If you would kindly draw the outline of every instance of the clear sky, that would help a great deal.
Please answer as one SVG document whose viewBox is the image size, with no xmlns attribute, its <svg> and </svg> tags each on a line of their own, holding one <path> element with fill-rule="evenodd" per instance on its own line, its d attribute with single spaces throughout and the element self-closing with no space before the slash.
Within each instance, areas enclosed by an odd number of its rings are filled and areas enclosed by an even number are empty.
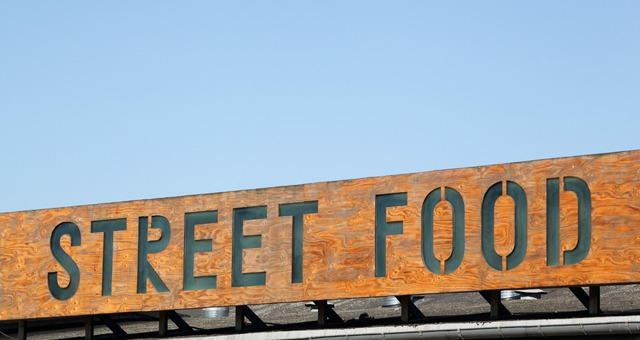
<svg viewBox="0 0 640 340">
<path fill-rule="evenodd" d="M 640 148 L 640 1 L 634 1 L 215 1 L 0 1 L 0 212 L 258 188 L 618 151 Z"/>
</svg>

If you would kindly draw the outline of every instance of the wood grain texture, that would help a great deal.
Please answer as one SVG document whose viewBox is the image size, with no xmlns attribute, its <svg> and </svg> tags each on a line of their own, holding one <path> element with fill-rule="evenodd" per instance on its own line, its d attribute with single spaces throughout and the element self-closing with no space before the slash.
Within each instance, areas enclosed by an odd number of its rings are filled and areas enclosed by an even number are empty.
<svg viewBox="0 0 640 340">
<path fill-rule="evenodd" d="M 347 298 L 541 287 L 607 284 L 640 282 L 640 151 L 536 161 L 253 190 L 8 213 L 0 214 L 0 320 L 223 306 Z M 547 266 L 547 178 L 578 177 L 588 184 L 591 195 L 591 244 L 587 256 L 577 264 Z M 482 202 L 488 187 L 508 181 L 518 183 L 526 193 L 527 223 L 525 259 L 512 270 L 496 270 L 487 264 L 482 251 Z M 461 264 L 452 273 L 436 275 L 426 268 L 422 255 L 422 206 L 426 196 L 436 188 L 453 188 L 464 198 L 464 256 Z M 167 248 L 158 253 L 149 253 L 148 261 L 168 288 L 168 292 L 159 293 L 151 282 L 146 283 L 147 293 L 137 293 L 139 217 L 164 216 L 171 224 L 171 236 Z M 232 225 L 234 208 L 267 206 L 267 218 L 244 222 L 244 236 L 261 235 L 261 247 L 243 250 L 243 272 L 267 272 L 265 285 L 238 287 L 232 286 Z M 218 222 L 195 226 L 195 240 L 211 240 L 212 250 L 194 254 L 194 272 L 196 276 L 217 276 L 216 289 L 184 290 L 185 213 L 218 211 Z M 63 288 L 70 282 L 66 270 L 52 255 L 50 242 L 53 229 L 62 222 L 73 222 L 81 231 L 80 246 L 72 246 L 68 236 L 62 236 L 61 247 L 80 268 L 80 282 L 77 290 L 69 300 L 58 300 L 51 295 L 47 282 L 47 273 L 58 272 L 58 284 Z M 402 221 L 402 234 L 386 236 L 386 277 L 375 277 L 375 210 L 376 194 L 407 193 L 407 205 L 387 208 L 387 221 Z M 304 215 L 302 283 L 292 283 L 292 216 L 279 216 L 279 204 L 317 200 L 318 212 Z M 103 253 L 104 233 L 91 233 L 91 221 L 126 218 L 126 230 L 114 232 L 112 295 L 102 297 Z M 502 257 L 514 250 L 514 204 L 507 195 L 496 202 L 494 250 Z M 451 255 L 453 247 L 453 208 L 443 199 L 434 210 L 434 254 L 441 263 Z M 573 249 L 578 242 L 578 202 L 575 194 L 560 188 L 560 252 Z M 161 237 L 157 229 L 150 228 L 148 238 L 151 242 Z"/>
</svg>

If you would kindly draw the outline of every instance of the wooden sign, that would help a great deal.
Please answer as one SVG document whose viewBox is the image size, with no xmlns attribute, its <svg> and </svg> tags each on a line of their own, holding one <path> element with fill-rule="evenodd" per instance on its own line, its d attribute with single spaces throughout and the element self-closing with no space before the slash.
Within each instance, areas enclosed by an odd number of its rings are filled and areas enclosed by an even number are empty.
<svg viewBox="0 0 640 340">
<path fill-rule="evenodd" d="M 380 296 L 640 282 L 640 151 L 618 153 L 498 165 L 233 192 L 8 213 L 0 214 L 0 316 L 1 320 L 317 300 Z"/>
</svg>

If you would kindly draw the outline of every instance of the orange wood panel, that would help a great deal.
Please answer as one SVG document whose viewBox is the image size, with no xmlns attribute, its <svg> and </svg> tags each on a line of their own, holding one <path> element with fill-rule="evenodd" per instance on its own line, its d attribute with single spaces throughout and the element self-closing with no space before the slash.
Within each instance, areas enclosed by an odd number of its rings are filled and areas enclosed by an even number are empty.
<svg viewBox="0 0 640 340">
<path fill-rule="evenodd" d="M 0 320 L 191 308 L 362 297 L 598 284 L 640 283 L 640 150 L 616 153 L 545 160 L 252 190 L 18 212 L 0 214 Z M 150 279 L 143 282 L 146 292 L 138 292 L 140 217 L 152 220 L 152 216 L 163 216 L 170 225 L 170 237 L 147 225 L 149 245 L 165 236 L 169 237 L 166 246 L 156 253 L 150 245 L 145 259 L 168 289 L 162 293 Z M 461 215 L 455 215 L 456 208 L 441 195 L 434 211 L 432 251 L 440 268 L 435 274 L 425 265 L 423 241 L 423 203 L 432 190 L 454 189 L 463 198 L 464 210 Z M 57 284 L 64 289 L 70 284 L 69 268 L 54 257 L 52 236 L 56 227 L 69 221 L 79 228 L 80 238 L 74 243 L 67 233 L 60 237 L 60 254 L 66 254 L 79 269 L 78 288 L 66 299 L 55 298 L 48 283 L 49 273 L 57 273 Z M 302 282 L 293 282 L 294 216 L 281 215 L 280 204 L 317 201 L 317 212 L 302 214 Z M 483 251 L 483 206 L 489 187 L 502 182 L 502 196 L 495 202 L 493 250 L 501 257 L 501 271 L 490 265 Z M 559 265 L 548 265 L 548 178 L 559 182 Z M 123 219 L 126 229 L 113 231 L 112 276 L 109 295 L 103 292 L 105 232 L 92 232 L 92 222 Z M 588 185 L 591 229 L 587 240 L 578 241 L 579 200 L 574 192 L 565 190 L 564 178 L 577 178 Z M 517 243 L 514 213 L 517 205 L 511 196 L 505 196 L 507 182 L 516 183 L 526 195 L 525 243 Z M 193 273 L 197 278 L 215 277 L 216 287 L 185 289 L 186 246 L 205 245 L 193 254 Z M 242 235 L 234 234 L 235 208 L 265 207 L 266 218 L 244 220 Z M 197 224 L 194 229 L 194 242 L 186 239 L 186 216 L 191 213 L 216 211 L 217 222 Z M 376 195 L 405 194 L 406 203 L 388 207 L 383 220 L 376 221 Z M 264 283 L 249 280 L 249 286 L 234 285 L 234 261 L 241 261 L 243 274 L 264 273 Z M 563 254 L 575 248 L 578 242 L 590 242 L 584 258 L 574 264 L 564 265 Z M 376 237 L 384 239 L 386 276 L 376 277 Z M 401 232 L 376 236 L 376 223 L 402 222 Z M 443 274 L 446 261 L 459 246 L 465 251 L 461 261 L 449 274 Z M 464 217 L 464 242 L 458 244 L 452 232 L 455 216 Z M 508 254 L 526 247 L 524 258 L 512 268 L 506 269 Z M 233 255 L 239 239 L 247 241 L 239 256 Z"/>
</svg>

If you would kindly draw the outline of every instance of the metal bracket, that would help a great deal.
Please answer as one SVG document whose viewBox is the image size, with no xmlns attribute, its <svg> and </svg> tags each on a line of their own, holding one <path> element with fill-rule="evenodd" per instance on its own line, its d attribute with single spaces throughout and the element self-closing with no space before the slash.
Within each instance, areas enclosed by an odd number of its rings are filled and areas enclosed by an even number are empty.
<svg viewBox="0 0 640 340">
<path fill-rule="evenodd" d="M 101 322 L 102 322 L 116 335 L 125 335 L 127 334 L 112 318 L 107 315 L 97 315 Z M 93 315 L 85 316 L 85 339 L 93 339 L 94 332 L 95 320 Z"/>
<path fill-rule="evenodd" d="M 600 308 L 600 286 L 589 286 L 589 295 L 580 287 L 568 287 L 571 291 L 578 299 L 588 311 L 589 315 L 594 316 L 604 314 Z"/>
<path fill-rule="evenodd" d="M 404 295 L 395 297 L 400 301 L 401 307 L 401 322 L 406 324 L 412 320 L 419 319 L 426 319 L 425 315 L 415 306 L 411 299 L 411 295 Z"/>
<path fill-rule="evenodd" d="M 497 319 L 501 316 L 511 315 L 510 311 L 502 304 L 500 297 L 500 290 L 491 290 L 489 291 L 481 291 L 479 292 L 486 301 L 490 303 L 491 307 L 490 316 L 491 319 Z"/>
<path fill-rule="evenodd" d="M 327 322 L 336 323 L 345 321 L 335 312 L 332 306 L 327 305 L 327 300 L 315 300 L 314 302 L 318 309 L 318 326 L 325 326 Z"/>
<path fill-rule="evenodd" d="M 240 306 L 236 306 L 235 313 L 235 331 L 239 332 L 243 331 L 246 327 L 244 320 L 245 318 L 249 320 L 254 327 L 263 328 L 267 327 L 265 323 L 246 305 L 242 305 Z"/>
<path fill-rule="evenodd" d="M 159 337 L 166 337 L 168 334 L 168 321 L 169 319 L 178 327 L 179 331 L 186 332 L 193 332 L 193 330 L 183 318 L 176 312 L 172 310 L 167 311 L 159 311 Z"/>
</svg>

